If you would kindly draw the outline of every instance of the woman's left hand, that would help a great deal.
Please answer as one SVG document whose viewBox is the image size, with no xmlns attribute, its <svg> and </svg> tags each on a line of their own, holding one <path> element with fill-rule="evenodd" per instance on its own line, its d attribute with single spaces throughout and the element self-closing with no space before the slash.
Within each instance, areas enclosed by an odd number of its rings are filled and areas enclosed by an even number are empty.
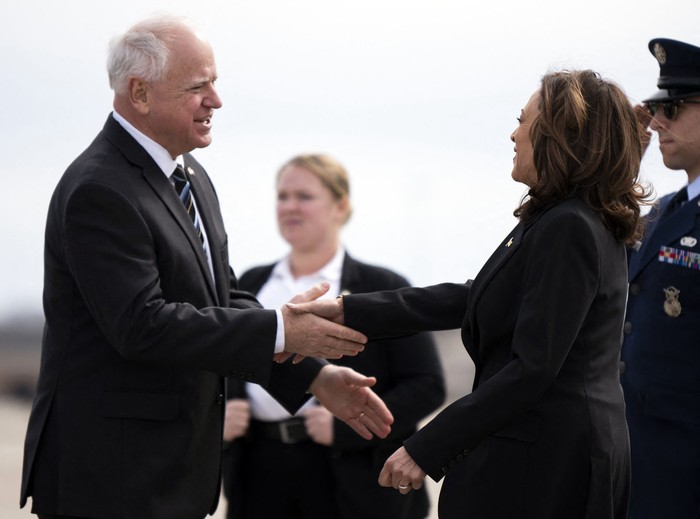
<svg viewBox="0 0 700 519">
<path fill-rule="evenodd" d="M 390 456 L 385 463 L 380 474 L 378 482 L 382 486 L 395 488 L 402 494 L 406 494 L 412 490 L 421 488 L 423 484 L 426 474 L 415 462 L 408 453 L 404 447 L 401 447 Z"/>
</svg>

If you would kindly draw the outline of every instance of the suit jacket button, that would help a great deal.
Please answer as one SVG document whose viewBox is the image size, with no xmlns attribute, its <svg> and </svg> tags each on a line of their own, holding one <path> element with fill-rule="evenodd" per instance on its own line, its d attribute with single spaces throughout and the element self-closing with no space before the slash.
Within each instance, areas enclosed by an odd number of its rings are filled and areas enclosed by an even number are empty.
<svg viewBox="0 0 700 519">
<path fill-rule="evenodd" d="M 629 335 L 632 331 L 632 323 L 629 321 L 628 321 L 624 323 L 624 328 L 623 326 L 624 333 Z"/>
<path fill-rule="evenodd" d="M 640 288 L 639 284 L 633 283 L 629 285 L 629 294 L 635 296 L 639 294 L 640 292 Z"/>
</svg>

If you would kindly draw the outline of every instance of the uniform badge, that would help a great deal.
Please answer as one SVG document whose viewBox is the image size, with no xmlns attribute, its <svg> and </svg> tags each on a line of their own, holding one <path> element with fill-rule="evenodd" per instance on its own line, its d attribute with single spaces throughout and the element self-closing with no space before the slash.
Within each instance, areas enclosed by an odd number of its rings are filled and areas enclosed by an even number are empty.
<svg viewBox="0 0 700 519">
<path fill-rule="evenodd" d="M 682 238 L 681 239 L 680 243 L 682 246 L 689 247 L 694 247 L 697 243 L 697 239 L 694 237 L 690 236 L 686 236 Z"/>
<path fill-rule="evenodd" d="M 665 295 L 664 310 L 667 315 L 674 318 L 678 317 L 681 313 L 682 308 L 679 299 L 678 299 L 680 292 L 677 288 L 671 286 L 663 289 Z"/>
<path fill-rule="evenodd" d="M 666 63 L 666 53 L 664 48 L 661 44 L 657 42 L 654 46 L 654 55 L 658 61 L 660 65 L 662 65 Z"/>
</svg>

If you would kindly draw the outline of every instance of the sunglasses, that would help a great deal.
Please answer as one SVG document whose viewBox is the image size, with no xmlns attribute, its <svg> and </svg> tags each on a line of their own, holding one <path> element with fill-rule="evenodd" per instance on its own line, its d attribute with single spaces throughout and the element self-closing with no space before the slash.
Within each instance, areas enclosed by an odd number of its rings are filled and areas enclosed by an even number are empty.
<svg viewBox="0 0 700 519">
<path fill-rule="evenodd" d="M 655 116 L 658 111 L 662 109 L 665 116 L 668 120 L 674 120 L 678 112 L 678 107 L 682 104 L 700 104 L 700 101 L 681 99 L 679 100 L 661 102 L 649 102 L 645 104 L 652 116 Z"/>
</svg>

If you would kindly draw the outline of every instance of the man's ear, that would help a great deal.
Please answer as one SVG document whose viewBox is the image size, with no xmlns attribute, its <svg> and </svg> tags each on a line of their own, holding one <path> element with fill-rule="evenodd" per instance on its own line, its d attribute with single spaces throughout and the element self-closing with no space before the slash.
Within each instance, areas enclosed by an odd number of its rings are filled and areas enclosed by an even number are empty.
<svg viewBox="0 0 700 519">
<path fill-rule="evenodd" d="M 133 108 L 139 113 L 144 115 L 149 113 L 151 101 L 151 91 L 149 83 L 139 78 L 130 78 L 128 91 L 129 95 L 129 100 Z"/>
</svg>

